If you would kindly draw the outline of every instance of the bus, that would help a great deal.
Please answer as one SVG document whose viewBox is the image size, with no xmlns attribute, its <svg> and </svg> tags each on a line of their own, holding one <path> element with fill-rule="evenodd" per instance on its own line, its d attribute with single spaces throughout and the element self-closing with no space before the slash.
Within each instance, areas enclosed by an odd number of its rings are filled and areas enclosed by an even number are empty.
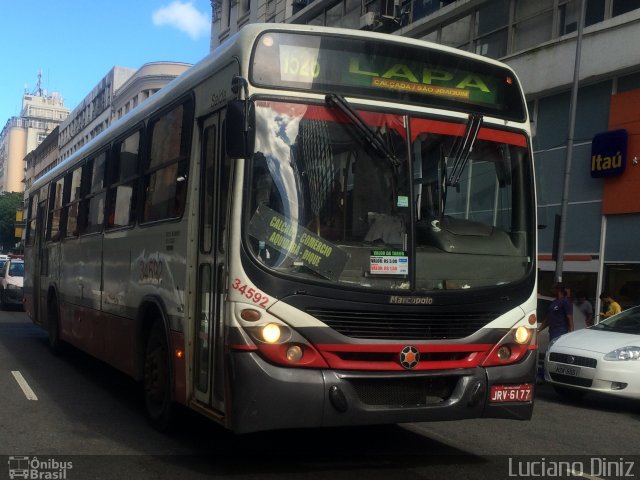
<svg viewBox="0 0 640 480">
<path fill-rule="evenodd" d="M 25 309 L 34 322 L 46 329 L 53 352 L 71 344 L 142 382 L 147 416 L 156 428 L 167 428 L 181 405 L 199 412 L 236 433 L 283 429 L 485 418 L 530 419 L 536 376 L 536 210 L 530 130 L 524 94 L 513 70 L 497 61 L 429 43 L 385 34 L 309 26 L 249 24 L 202 60 L 35 182 L 29 192 L 26 243 Z"/>
</svg>

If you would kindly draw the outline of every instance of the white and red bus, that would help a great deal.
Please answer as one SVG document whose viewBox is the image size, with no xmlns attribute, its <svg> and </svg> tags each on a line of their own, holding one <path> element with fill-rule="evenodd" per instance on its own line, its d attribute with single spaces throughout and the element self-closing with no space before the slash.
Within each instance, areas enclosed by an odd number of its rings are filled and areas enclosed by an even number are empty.
<svg viewBox="0 0 640 480">
<path fill-rule="evenodd" d="M 26 248 L 25 308 L 35 323 L 47 329 L 52 350 L 70 343 L 143 382 L 148 415 L 158 428 L 168 425 L 177 404 L 184 404 L 236 432 L 289 428 L 451 420 L 480 417 L 530 419 L 536 370 L 536 233 L 534 176 L 528 115 L 522 90 L 513 71 L 503 64 L 471 54 L 407 38 L 350 30 L 270 24 L 249 26 L 33 184 L 30 191 Z"/>
</svg>

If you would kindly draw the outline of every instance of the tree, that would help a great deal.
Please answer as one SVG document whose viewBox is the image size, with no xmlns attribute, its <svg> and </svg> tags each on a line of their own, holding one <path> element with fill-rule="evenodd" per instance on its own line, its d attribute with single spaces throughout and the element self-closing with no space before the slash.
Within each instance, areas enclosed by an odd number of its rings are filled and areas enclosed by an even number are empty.
<svg viewBox="0 0 640 480">
<path fill-rule="evenodd" d="M 12 251 L 19 240 L 15 238 L 15 226 L 16 210 L 21 209 L 24 204 L 24 197 L 22 192 L 0 192 L 0 247 L 3 252 Z"/>
</svg>

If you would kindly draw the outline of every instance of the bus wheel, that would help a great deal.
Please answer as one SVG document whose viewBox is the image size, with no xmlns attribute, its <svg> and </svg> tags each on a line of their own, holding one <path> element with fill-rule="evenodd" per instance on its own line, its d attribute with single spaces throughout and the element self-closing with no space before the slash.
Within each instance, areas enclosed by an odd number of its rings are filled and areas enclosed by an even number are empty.
<svg viewBox="0 0 640 480">
<path fill-rule="evenodd" d="M 171 377 L 169 349 L 165 332 L 161 322 L 155 321 L 148 335 L 145 351 L 143 385 L 145 402 L 148 419 L 153 427 L 161 431 L 167 431 L 173 426 L 174 414 L 174 406 L 171 396 Z"/>
<path fill-rule="evenodd" d="M 60 324 L 57 304 L 54 300 L 48 306 L 47 318 L 48 322 L 48 342 L 50 350 L 54 355 L 59 355 L 63 353 L 64 343 L 60 337 Z"/>
</svg>

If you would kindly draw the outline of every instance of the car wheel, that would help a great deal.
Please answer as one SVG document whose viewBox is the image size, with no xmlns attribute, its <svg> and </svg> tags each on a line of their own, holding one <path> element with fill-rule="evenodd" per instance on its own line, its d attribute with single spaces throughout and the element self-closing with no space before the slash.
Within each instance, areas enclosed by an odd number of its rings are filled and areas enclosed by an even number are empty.
<svg viewBox="0 0 640 480">
<path fill-rule="evenodd" d="M 4 289 L 0 289 L 0 310 L 6 310 L 6 302 L 4 298 L 5 294 L 5 290 Z"/>
<path fill-rule="evenodd" d="M 553 387 L 557 394 L 567 400 L 572 401 L 577 401 L 582 399 L 588 392 L 584 390 L 575 389 L 561 386 L 553 385 Z"/>
<path fill-rule="evenodd" d="M 175 406 L 172 399 L 171 389 L 172 381 L 169 350 L 165 329 L 160 321 L 155 321 L 148 335 L 145 349 L 143 383 L 145 404 L 148 418 L 152 426 L 160 431 L 169 431 L 173 425 L 175 413 Z"/>
</svg>

